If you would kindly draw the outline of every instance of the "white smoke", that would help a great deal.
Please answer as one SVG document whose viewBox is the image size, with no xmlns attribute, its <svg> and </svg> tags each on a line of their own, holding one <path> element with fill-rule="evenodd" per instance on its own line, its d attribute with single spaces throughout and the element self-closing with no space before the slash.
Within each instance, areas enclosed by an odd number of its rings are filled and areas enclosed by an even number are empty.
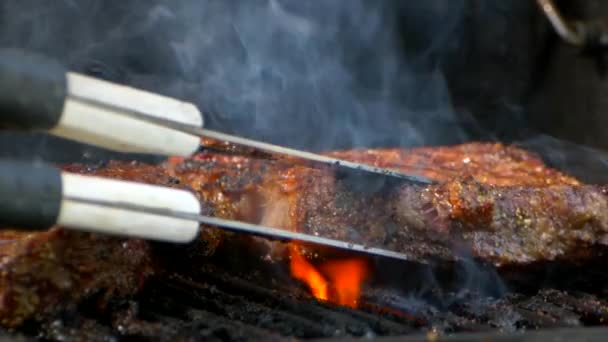
<svg viewBox="0 0 608 342">
<path fill-rule="evenodd" d="M 33 0 L 7 0 L 0 3 L 0 46 L 22 47 L 45 53 L 65 61 L 74 69 L 195 102 L 206 114 L 206 121 L 211 128 L 299 148 L 322 150 L 334 148 L 450 144 L 487 137 L 471 114 L 472 110 L 461 98 L 455 111 L 454 78 L 447 77 L 446 67 L 456 70 L 468 65 L 468 55 L 476 56 L 464 42 L 475 39 L 483 33 L 467 31 L 467 11 L 505 11 L 498 0 L 480 5 L 462 0 L 435 0 L 408 2 L 391 0 L 381 1 L 214 0 L 164 1 L 160 0 L 111 2 L 99 0 L 62 0 L 42 2 Z M 469 81 L 469 76 L 458 74 L 457 81 L 468 86 L 465 95 L 477 102 L 477 89 L 493 89 L 481 75 Z M 503 51 L 506 37 L 498 31 L 492 37 L 501 37 L 500 46 L 489 44 L 487 48 Z M 489 101 L 490 96 L 482 96 L 478 102 Z M 490 27 L 503 27 L 504 22 L 498 22 Z"/>
</svg>

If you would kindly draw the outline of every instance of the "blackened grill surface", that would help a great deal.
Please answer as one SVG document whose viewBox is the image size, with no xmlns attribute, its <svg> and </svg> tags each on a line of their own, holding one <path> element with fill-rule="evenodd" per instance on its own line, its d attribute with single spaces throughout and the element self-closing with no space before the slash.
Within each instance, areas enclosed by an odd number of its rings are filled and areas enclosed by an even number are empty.
<svg viewBox="0 0 608 342">
<path fill-rule="evenodd" d="M 499 299 L 464 290 L 456 291 L 431 291 L 422 296 L 398 294 L 390 290 L 375 288 L 366 290 L 360 308 L 356 310 L 318 302 L 312 298 L 298 285 L 282 279 L 269 278 L 262 273 L 233 270 L 207 264 L 190 275 L 167 274 L 156 278 L 136 297 L 129 300 L 115 301 L 100 315 L 94 300 L 83 304 L 77 309 L 38 325 L 30 324 L 19 336 L 26 340 L 37 338 L 52 340 L 89 340 L 106 341 L 130 339 L 145 340 L 225 340 L 229 341 L 315 339 L 357 337 L 423 336 L 430 332 L 451 335 L 474 332 L 487 334 L 532 332 L 538 329 L 573 328 L 604 325 L 608 320 L 608 302 L 601 293 L 594 294 L 548 287 L 528 294 L 525 290 L 512 292 Z M 607 280 L 601 277 L 592 280 L 599 282 Z"/>
</svg>

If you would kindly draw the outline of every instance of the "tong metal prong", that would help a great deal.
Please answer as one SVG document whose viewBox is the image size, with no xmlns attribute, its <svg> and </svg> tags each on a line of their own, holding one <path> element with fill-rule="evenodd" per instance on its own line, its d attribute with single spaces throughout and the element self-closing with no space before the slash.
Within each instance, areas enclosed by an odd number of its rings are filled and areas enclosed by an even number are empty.
<svg viewBox="0 0 608 342">
<path fill-rule="evenodd" d="M 123 152 L 147 153 L 165 155 L 190 156 L 199 149 L 201 138 L 210 138 L 246 147 L 275 157 L 282 156 L 295 163 L 330 166 L 343 171 L 355 172 L 359 176 L 369 175 L 422 184 L 431 184 L 431 180 L 420 176 L 329 157 L 317 154 L 235 136 L 203 128 L 203 116 L 194 104 L 68 71 L 61 64 L 39 55 L 33 55 L 21 50 L 5 49 L 0 51 L 0 85 L 4 89 L 0 94 L 0 111 L 6 113 L 0 125 L 26 129 L 42 129 L 59 136 Z"/>
</svg>

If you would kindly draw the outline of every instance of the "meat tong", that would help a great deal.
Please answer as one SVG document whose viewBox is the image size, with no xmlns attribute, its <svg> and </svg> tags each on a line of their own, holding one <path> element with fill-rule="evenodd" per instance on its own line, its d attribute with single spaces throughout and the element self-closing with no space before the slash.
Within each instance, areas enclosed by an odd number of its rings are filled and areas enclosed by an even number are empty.
<svg viewBox="0 0 608 342">
<path fill-rule="evenodd" d="M 164 96 L 101 80 L 69 71 L 60 64 L 45 57 L 13 49 L 0 50 L 0 83 L 3 89 L 0 93 L 0 104 L 4 117 L 2 124 L 6 127 L 45 130 L 54 135 L 103 147 L 118 151 L 167 155 L 190 156 L 199 149 L 202 137 L 224 141 L 276 156 L 287 156 L 291 162 L 327 166 L 367 174 L 383 176 L 426 185 L 432 181 L 420 176 L 348 161 L 235 136 L 203 128 L 203 115 L 195 105 Z"/>
<path fill-rule="evenodd" d="M 81 175 L 66 172 L 45 163 L 35 163 L 7 160 L 0 160 L 0 224 L 10 228 L 44 229 L 57 225 L 82 231 L 176 243 L 189 243 L 198 236 L 200 224 L 219 227 L 226 230 L 285 242 L 296 241 L 396 259 L 409 260 L 407 256 L 396 252 L 343 241 L 310 235 L 287 230 L 207 216 L 200 214 L 200 204 L 195 195 L 188 191 L 132 182 Z"/>
<path fill-rule="evenodd" d="M 203 117 L 197 107 L 190 103 L 71 72 L 59 63 L 43 56 L 16 49 L 2 49 L 0 53 L 0 110 L 2 114 L 0 125 L 6 128 L 46 131 L 54 135 L 122 152 L 146 153 L 164 155 L 190 156 L 199 149 L 202 136 L 257 150 L 272 156 L 287 156 L 291 162 L 325 166 L 402 181 L 427 184 L 432 181 L 423 177 L 351 162 L 243 138 L 203 128 Z M 298 241 L 399 259 L 408 259 L 404 255 L 386 250 L 264 226 L 200 215 L 200 205 L 194 195 L 186 191 L 129 182 L 72 174 L 44 164 L 28 165 L 13 161 L 0 161 L 0 189 L 5 196 L 0 206 L 0 220 L 4 224 L 27 227 L 57 224 L 74 229 L 172 242 L 190 242 L 196 237 L 199 224 L 213 225 L 226 229 L 286 241 Z"/>
</svg>

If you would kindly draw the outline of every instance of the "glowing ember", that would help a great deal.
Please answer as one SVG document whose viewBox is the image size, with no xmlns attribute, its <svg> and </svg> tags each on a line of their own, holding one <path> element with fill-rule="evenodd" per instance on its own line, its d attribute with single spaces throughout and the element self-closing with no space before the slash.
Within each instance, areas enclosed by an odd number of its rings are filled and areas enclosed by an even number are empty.
<svg viewBox="0 0 608 342">
<path fill-rule="evenodd" d="M 360 294 L 361 285 L 366 279 L 369 274 L 369 266 L 366 260 L 357 258 L 342 260 L 334 260 L 322 263 L 316 267 L 309 263 L 300 252 L 296 245 L 290 245 L 291 265 L 291 273 L 293 277 L 307 284 L 311 292 L 317 299 L 331 302 L 337 304 L 352 307 L 357 307 Z"/>
</svg>

